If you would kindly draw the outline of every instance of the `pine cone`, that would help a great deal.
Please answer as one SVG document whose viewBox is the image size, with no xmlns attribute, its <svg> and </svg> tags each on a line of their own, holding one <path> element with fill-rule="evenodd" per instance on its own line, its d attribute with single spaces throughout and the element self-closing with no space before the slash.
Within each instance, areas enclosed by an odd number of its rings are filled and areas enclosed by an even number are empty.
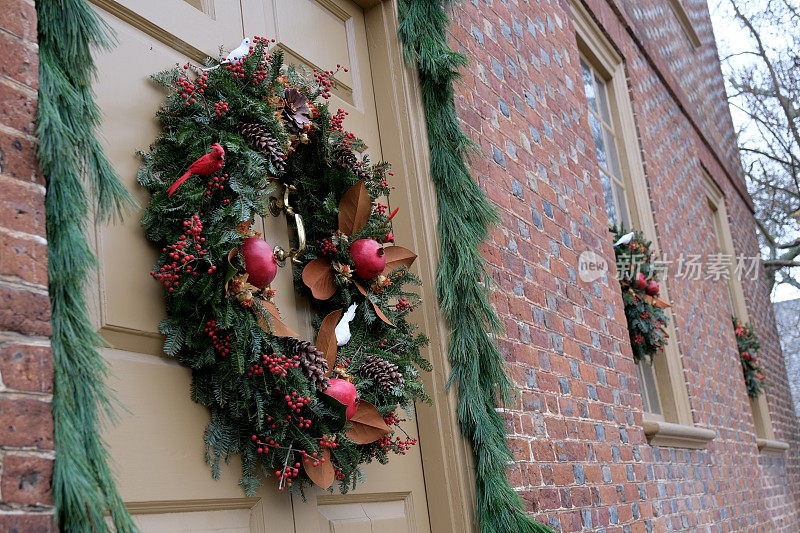
<svg viewBox="0 0 800 533">
<path fill-rule="evenodd" d="M 374 356 L 367 356 L 359 369 L 359 373 L 380 386 L 384 393 L 390 394 L 395 387 L 404 385 L 404 379 L 402 373 L 399 372 L 397 365 Z"/>
<path fill-rule="evenodd" d="M 335 163 L 341 167 L 347 169 L 353 169 L 357 165 L 357 161 L 356 157 L 350 149 L 344 147 L 340 147 L 332 153 L 332 157 Z"/>
<path fill-rule="evenodd" d="M 310 123 L 310 119 L 311 111 L 308 104 L 308 99 L 297 89 L 293 87 L 287 87 L 284 92 L 284 116 L 290 129 L 294 133 L 298 133 L 304 129 L 306 125 Z"/>
<path fill-rule="evenodd" d="M 328 369 L 328 364 L 322 352 L 318 350 L 313 344 L 307 341 L 302 341 L 295 338 L 288 338 L 286 347 L 287 355 L 293 357 L 298 355 L 299 368 L 312 382 L 315 386 L 323 390 L 328 387 L 329 378 L 325 376 Z"/>
<path fill-rule="evenodd" d="M 277 173 L 282 174 L 285 169 L 285 155 L 281 149 L 278 142 L 267 130 L 263 125 L 256 123 L 239 123 L 238 126 L 239 131 L 243 138 L 256 150 L 267 156 L 273 165 Z"/>
<path fill-rule="evenodd" d="M 352 170 L 357 177 L 361 180 L 368 181 L 372 179 L 372 173 L 368 165 L 364 164 L 357 164 Z"/>
</svg>

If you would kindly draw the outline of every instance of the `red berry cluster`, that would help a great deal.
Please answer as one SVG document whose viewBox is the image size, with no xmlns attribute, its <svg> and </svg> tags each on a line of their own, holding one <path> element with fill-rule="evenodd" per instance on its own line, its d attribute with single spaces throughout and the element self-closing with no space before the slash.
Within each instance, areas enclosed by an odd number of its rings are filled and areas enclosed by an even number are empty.
<svg viewBox="0 0 800 533">
<path fill-rule="evenodd" d="M 411 304 L 406 298 L 402 297 L 398 299 L 398 303 L 396 305 L 396 309 L 399 311 L 405 311 L 403 310 L 413 311 L 413 308 Z"/>
<path fill-rule="evenodd" d="M 292 479 L 297 477 L 299 473 L 299 469 L 300 463 L 295 463 L 295 467 L 286 466 L 283 470 L 279 470 L 275 472 L 275 475 L 280 478 L 287 481 L 286 485 L 281 484 L 279 487 L 279 491 L 283 491 L 285 487 L 291 487 Z"/>
<path fill-rule="evenodd" d="M 180 77 L 176 83 L 181 90 L 181 96 L 185 101 L 185 105 L 188 106 L 196 102 L 195 95 L 195 91 L 196 91 L 203 95 L 204 91 L 207 86 L 208 72 L 204 72 L 193 82 L 187 78 Z M 184 69 L 189 69 L 189 64 L 184 65 Z"/>
<path fill-rule="evenodd" d="M 229 106 L 227 102 L 220 101 L 215 103 L 215 113 L 220 117 L 225 113 L 229 111 Z"/>
<path fill-rule="evenodd" d="M 314 70 L 314 77 L 317 81 L 320 93 L 320 96 L 326 99 L 330 98 L 331 94 L 330 90 L 335 84 L 334 76 L 342 69 L 341 65 L 337 65 L 336 71 L 329 70 L 323 71 Z M 348 72 L 348 68 L 343 68 L 344 72 Z"/>
<path fill-rule="evenodd" d="M 399 455 L 405 455 L 408 450 L 410 450 L 413 445 L 417 444 L 418 439 L 409 437 L 408 439 L 404 440 L 397 436 L 393 441 L 389 435 L 381 438 L 378 442 L 381 448 L 390 450 Z"/>
<path fill-rule="evenodd" d="M 392 232 L 389 232 L 384 238 L 382 242 L 385 243 L 390 243 L 388 242 L 394 243 L 394 237 Z"/>
<path fill-rule="evenodd" d="M 306 450 L 302 450 L 301 453 L 303 457 L 303 462 L 308 463 L 310 460 L 312 464 L 315 467 L 324 462 L 327 460 L 323 457 L 319 457 L 319 452 L 313 452 L 312 454 L 308 454 Z"/>
<path fill-rule="evenodd" d="M 262 354 L 263 361 L 261 365 L 267 365 L 267 369 L 274 375 L 286 378 L 288 369 L 299 367 L 298 357 L 288 359 L 286 355 L 278 355 L 275 353 L 270 354 Z"/>
<path fill-rule="evenodd" d="M 377 202 L 373 202 L 373 212 L 378 213 L 376 214 L 384 215 L 388 209 L 388 205 L 384 204 L 381 203 L 376 201 Z"/>
<path fill-rule="evenodd" d="M 325 255 L 332 255 L 337 252 L 337 248 L 330 239 L 324 239 L 319 242 L 319 248 L 321 253 Z"/>
<path fill-rule="evenodd" d="M 201 237 L 203 226 L 198 215 L 194 215 L 191 220 L 183 221 L 186 231 L 176 243 L 162 249 L 162 252 L 167 254 L 167 261 L 173 260 L 162 265 L 158 271 L 151 271 L 150 275 L 157 279 L 170 293 L 178 286 L 182 273 L 196 277 L 200 273 L 199 262 L 206 262 L 210 265 L 206 272 L 210 274 L 216 270 L 216 266 L 210 263 L 206 255 L 209 251 L 204 247 L 205 237 Z"/>
<path fill-rule="evenodd" d="M 335 448 L 339 446 L 339 443 L 333 440 L 329 440 L 324 434 L 320 441 L 320 446 L 323 447 L 331 449 Z"/>
<path fill-rule="evenodd" d="M 227 356 L 231 349 L 230 342 L 230 335 L 225 335 L 223 336 L 218 327 L 214 318 L 206 323 L 206 327 L 204 331 L 211 337 L 214 347 L 217 351 L 223 357 Z"/>
<path fill-rule="evenodd" d="M 403 421 L 405 421 L 405 419 L 400 419 L 396 415 L 394 411 L 391 411 L 390 413 L 385 416 L 384 417 L 384 422 L 388 425 L 396 425 Z"/>
<path fill-rule="evenodd" d="M 211 195 L 214 190 L 219 190 L 223 189 L 225 182 L 229 174 L 225 174 L 220 177 L 215 176 L 208 181 L 207 186 L 206 195 Z"/>
<path fill-rule="evenodd" d="M 388 341 L 385 337 L 381 342 L 380 345 L 381 348 L 385 348 Z"/>
<path fill-rule="evenodd" d="M 244 63 L 244 58 L 237 59 L 239 60 L 228 63 L 225 68 L 232 73 L 234 78 L 245 78 Z M 250 52 L 252 52 L 252 45 L 250 48 Z"/>
<path fill-rule="evenodd" d="M 265 439 L 262 440 L 258 439 L 257 435 L 253 434 L 250 438 L 258 445 L 257 452 L 258 454 L 270 452 L 270 447 L 276 448 L 276 449 L 280 447 L 279 443 L 275 442 L 272 438 L 268 441 Z"/>
<path fill-rule="evenodd" d="M 295 390 L 291 395 L 287 394 L 285 395 L 284 399 L 291 410 L 295 411 L 295 413 L 300 413 L 302 408 L 306 405 L 311 401 L 311 397 L 306 397 L 298 396 L 298 394 Z"/>
<path fill-rule="evenodd" d="M 341 109 L 337 109 L 337 112 L 331 118 L 331 129 L 335 131 L 344 131 L 343 126 L 343 122 L 345 118 L 349 113 Z"/>
</svg>

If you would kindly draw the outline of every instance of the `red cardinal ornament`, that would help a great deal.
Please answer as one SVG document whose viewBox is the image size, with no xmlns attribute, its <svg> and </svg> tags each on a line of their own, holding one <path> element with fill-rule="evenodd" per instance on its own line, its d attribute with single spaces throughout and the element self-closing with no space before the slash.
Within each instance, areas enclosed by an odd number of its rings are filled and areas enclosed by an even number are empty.
<svg viewBox="0 0 800 533">
<path fill-rule="evenodd" d="M 170 197 L 177 189 L 181 185 L 193 174 L 201 176 L 208 176 L 216 172 L 222 168 L 224 164 L 224 150 L 218 142 L 211 145 L 211 152 L 201 157 L 191 164 L 187 172 L 173 183 L 167 190 Z"/>
</svg>

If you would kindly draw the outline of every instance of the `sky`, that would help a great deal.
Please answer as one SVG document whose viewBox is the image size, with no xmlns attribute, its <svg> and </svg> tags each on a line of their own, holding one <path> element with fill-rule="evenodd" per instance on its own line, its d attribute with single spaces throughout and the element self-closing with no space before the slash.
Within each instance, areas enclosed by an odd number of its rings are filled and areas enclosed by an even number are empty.
<svg viewBox="0 0 800 533">
<path fill-rule="evenodd" d="M 748 43 L 743 37 L 743 30 L 733 19 L 731 12 L 729 0 L 708 0 L 709 8 L 711 15 L 713 29 L 720 55 L 723 56 L 744 50 Z M 800 298 L 800 290 L 785 284 L 777 286 L 773 291 L 772 298 L 774 302 Z M 732 119 L 737 130 L 739 129 L 744 120 L 743 114 L 735 109 L 731 108 Z M 766 44 L 780 43 L 780 35 L 763 35 Z M 748 0 L 749 5 L 762 3 L 763 0 Z M 737 61 L 747 61 L 746 57 L 739 57 Z M 723 74 L 727 71 L 723 65 Z M 800 270 L 795 267 L 795 271 Z"/>
</svg>

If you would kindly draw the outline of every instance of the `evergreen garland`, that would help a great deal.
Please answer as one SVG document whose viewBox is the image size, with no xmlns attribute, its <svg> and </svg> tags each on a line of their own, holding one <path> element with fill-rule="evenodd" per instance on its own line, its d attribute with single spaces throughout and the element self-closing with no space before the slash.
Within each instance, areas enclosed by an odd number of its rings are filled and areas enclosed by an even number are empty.
<svg viewBox="0 0 800 533">
<path fill-rule="evenodd" d="M 307 73 L 283 64 L 283 52 L 270 53 L 270 41 L 256 37 L 245 59 L 204 70 L 187 65 L 152 76 L 167 92 L 167 100 L 157 114 L 163 130 L 144 157 L 137 181 L 153 196 L 141 219 L 145 234 L 162 252 L 151 274 L 164 285 L 167 316 L 159 327 L 165 338 L 164 351 L 192 370 L 192 399 L 210 409 L 211 420 L 205 432 L 206 459 L 215 478 L 234 453 L 242 455 L 241 487 L 251 496 L 267 477 L 275 479 L 276 488 L 301 492 L 312 482 L 327 489 L 336 478 L 343 493 L 364 479 L 361 464 L 375 460 L 385 464 L 390 452 L 403 454 L 417 439 L 387 436 L 393 429 L 401 432 L 395 410 L 413 411 L 413 401 L 427 399 L 419 372 L 431 368 L 419 351 L 428 341 L 405 320 L 420 298 L 406 288 L 420 283 L 407 268 L 416 256 L 398 246 L 381 247 L 393 239 L 387 206 L 375 200 L 389 196 L 389 166 L 358 159 L 352 151 L 363 143 L 343 128 L 344 111 L 329 112 L 326 100 L 330 96 L 335 71 Z M 298 251 L 295 287 L 312 301 L 317 342 L 293 338 L 270 303 L 275 292 L 259 281 L 248 257 L 246 242 L 253 239 L 265 246 L 251 226 L 254 219 L 270 216 L 270 196 L 281 184 L 288 188 L 291 207 L 304 221 L 308 246 Z M 365 275 L 355 254 L 349 250 L 365 239 L 386 255 L 386 269 Z M 190 163 L 210 150 L 224 152 L 224 166 L 206 176 L 191 175 L 183 181 Z M 403 377 L 389 386 L 361 367 L 371 357 L 386 361 Z M 350 341 L 337 349 L 333 328 L 346 309 L 352 313 Z M 358 406 L 328 394 L 342 387 L 358 391 Z M 289 265 L 279 270 L 278 276 L 292 275 Z M 272 251 L 261 259 L 272 261 Z"/>
<path fill-rule="evenodd" d="M 739 353 L 748 396 L 752 398 L 757 398 L 765 388 L 765 371 L 758 363 L 758 355 L 757 353 L 760 348 L 760 342 L 751 323 L 745 323 L 732 316 L 733 325 L 735 330 L 738 351 Z"/>
<path fill-rule="evenodd" d="M 136 530 L 115 487 L 106 452 L 99 434 L 99 417 L 112 414 L 110 399 L 104 387 L 106 365 L 97 348 L 102 342 L 88 317 L 84 293 L 87 276 L 96 263 L 84 236 L 90 205 L 97 210 L 97 220 L 103 222 L 132 204 L 132 199 L 121 184 L 103 153 L 96 136 L 99 114 L 90 88 L 95 71 L 91 50 L 109 46 L 110 32 L 84 0 L 38 0 L 36 4 L 38 21 L 39 69 L 38 126 L 38 159 L 47 183 L 46 206 L 46 232 L 48 243 L 48 268 L 52 331 L 51 343 L 54 357 L 54 388 L 52 405 L 56 457 L 51 487 L 59 529 L 69 532 L 108 531 L 106 515 L 110 514 L 116 532 L 127 532 Z"/>
<path fill-rule="evenodd" d="M 450 382 L 456 385 L 458 393 L 457 415 L 462 431 L 471 443 L 475 461 L 477 516 L 483 533 L 518 533 L 551 531 L 526 515 L 518 494 L 510 485 L 505 472 L 513 457 L 506 442 L 505 422 L 496 409 L 497 404 L 509 400 L 514 386 L 505 372 L 503 359 L 487 330 L 492 334 L 500 331 L 502 323 L 490 305 L 486 285 L 489 281 L 479 247 L 488 237 L 488 227 L 499 222 L 498 216 L 469 172 L 464 159 L 473 145 L 460 127 L 454 103 L 454 82 L 459 78 L 458 69 L 466 65 L 466 57 L 449 49 L 446 35 L 448 20 L 443 0 L 400 0 L 398 4 L 400 27 L 399 32 L 407 61 L 418 68 L 431 156 L 431 176 L 437 193 L 438 223 L 441 251 L 436 286 L 441 309 L 452 333 L 448 357 L 452 368 Z"/>
<path fill-rule="evenodd" d="M 634 360 L 638 363 L 642 361 L 651 362 L 653 357 L 667 344 L 668 336 L 666 330 L 668 319 L 662 308 L 669 306 L 658 297 L 659 286 L 655 278 L 657 273 L 654 266 L 650 242 L 646 240 L 641 232 L 626 233 L 624 229 L 613 226 L 609 230 L 614 236 L 615 242 L 614 251 L 619 272 L 625 312 Z"/>
</svg>

